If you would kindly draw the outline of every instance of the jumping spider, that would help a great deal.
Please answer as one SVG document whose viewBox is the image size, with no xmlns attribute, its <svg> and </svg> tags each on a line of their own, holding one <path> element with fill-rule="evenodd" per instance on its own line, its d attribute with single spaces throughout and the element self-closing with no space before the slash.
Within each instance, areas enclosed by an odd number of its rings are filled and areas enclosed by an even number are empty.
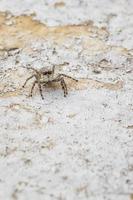
<svg viewBox="0 0 133 200">
<path fill-rule="evenodd" d="M 55 66 L 53 66 L 52 70 L 47 70 L 46 72 L 45 68 L 41 68 L 40 70 L 35 69 L 31 67 L 26 68 L 33 70 L 35 73 L 33 75 L 26 79 L 26 80 L 23 86 L 22 87 L 24 88 L 28 81 L 34 77 L 35 78 L 35 82 L 34 80 L 31 90 L 30 95 L 31 97 L 33 93 L 33 90 L 36 84 L 38 84 L 39 89 L 41 97 L 42 97 L 43 100 L 44 98 L 42 92 L 42 86 L 45 86 L 51 83 L 56 82 L 60 82 L 60 83 L 62 87 L 63 92 L 64 90 L 64 97 L 66 97 L 68 93 L 67 86 L 65 82 L 64 77 L 66 77 L 73 80 L 77 82 L 78 80 L 75 79 L 65 74 L 55 74 Z"/>
</svg>

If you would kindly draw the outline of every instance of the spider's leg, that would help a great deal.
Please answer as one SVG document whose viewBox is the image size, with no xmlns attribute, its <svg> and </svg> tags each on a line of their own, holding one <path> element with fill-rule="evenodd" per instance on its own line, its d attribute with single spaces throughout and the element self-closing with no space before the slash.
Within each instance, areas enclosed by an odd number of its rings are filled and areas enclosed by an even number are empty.
<svg viewBox="0 0 133 200">
<path fill-rule="evenodd" d="M 31 69 L 32 70 L 38 74 L 40 74 L 38 70 L 32 67 L 28 67 L 22 66 L 20 67 L 24 68 L 28 70 Z"/>
<path fill-rule="evenodd" d="M 34 81 L 34 82 L 31 89 L 30 95 L 32 98 L 33 90 L 34 88 L 37 82 L 38 81 Z"/>
<path fill-rule="evenodd" d="M 33 75 L 28 78 L 26 80 L 22 87 L 24 88 L 28 81 L 34 77 L 36 75 Z"/>
<path fill-rule="evenodd" d="M 78 82 L 78 80 L 72 77 L 65 74 L 60 74 L 60 76 L 66 77 L 75 81 Z"/>
<path fill-rule="evenodd" d="M 41 96 L 44 101 L 43 93 L 42 95 L 42 90 L 41 83 L 38 81 L 37 81 L 40 93 Z"/>
<path fill-rule="evenodd" d="M 30 69 L 37 73 L 38 74 L 40 74 L 38 70 L 32 67 L 29 67 L 25 69 Z"/>
<path fill-rule="evenodd" d="M 45 85 L 53 82 L 60 82 L 62 89 L 64 92 L 64 96 L 65 98 L 68 93 L 67 88 L 67 86 L 65 82 L 63 77 L 60 77 L 60 75 L 55 79 L 46 83 L 45 81 Z"/>
<path fill-rule="evenodd" d="M 55 68 L 55 64 L 52 69 L 52 73 L 54 76 Z"/>
<path fill-rule="evenodd" d="M 67 85 L 64 79 L 62 79 L 66 92 L 66 96 L 68 93 Z"/>
<path fill-rule="evenodd" d="M 64 92 L 64 97 L 66 97 L 67 93 L 67 88 L 64 80 L 63 77 L 60 81 L 62 88 L 62 89 Z"/>
</svg>

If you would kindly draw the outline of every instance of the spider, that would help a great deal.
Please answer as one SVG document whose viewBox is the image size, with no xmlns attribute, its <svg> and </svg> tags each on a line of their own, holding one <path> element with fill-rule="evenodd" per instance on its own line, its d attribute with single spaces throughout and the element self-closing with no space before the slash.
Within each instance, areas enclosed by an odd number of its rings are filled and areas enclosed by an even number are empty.
<svg viewBox="0 0 133 200">
<path fill-rule="evenodd" d="M 24 88 L 28 81 L 34 77 L 35 78 L 35 82 L 34 80 L 31 90 L 30 95 L 32 98 L 33 91 L 36 84 L 38 85 L 40 93 L 42 99 L 44 99 L 42 92 L 42 86 L 45 86 L 51 83 L 56 82 L 60 82 L 60 83 L 62 87 L 63 92 L 64 90 L 64 97 L 66 97 L 68 93 L 67 86 L 64 79 L 65 77 L 73 80 L 77 82 L 78 82 L 78 80 L 74 78 L 72 78 L 72 77 L 65 74 L 55 74 L 55 66 L 53 66 L 52 70 L 45 70 L 45 68 L 41 68 L 40 70 L 35 69 L 31 67 L 26 68 L 29 69 L 30 69 L 34 71 L 35 73 L 33 75 L 26 79 L 26 80 L 23 86 L 22 87 Z"/>
</svg>

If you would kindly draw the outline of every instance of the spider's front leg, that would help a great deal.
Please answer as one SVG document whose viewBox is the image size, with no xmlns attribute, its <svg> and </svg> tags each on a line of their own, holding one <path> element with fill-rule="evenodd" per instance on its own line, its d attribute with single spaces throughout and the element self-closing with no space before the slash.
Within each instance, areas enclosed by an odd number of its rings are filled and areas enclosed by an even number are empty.
<svg viewBox="0 0 133 200">
<path fill-rule="evenodd" d="M 44 86 L 50 83 L 55 82 L 60 82 L 62 89 L 64 92 L 64 97 L 66 97 L 68 93 L 67 88 L 67 86 L 65 82 L 64 78 L 59 75 L 56 79 L 53 79 L 53 80 L 46 83 L 47 82 L 43 82 L 43 84 Z"/>
<path fill-rule="evenodd" d="M 41 83 L 39 81 L 35 80 L 33 83 L 30 94 L 29 96 L 32 97 L 33 91 L 36 84 L 38 84 L 39 89 L 40 93 L 41 96 L 44 101 L 44 98 L 42 92 Z"/>
<path fill-rule="evenodd" d="M 64 78 L 61 78 L 60 82 L 62 87 L 62 89 L 64 92 L 64 97 L 66 97 L 68 93 L 67 86 L 64 80 Z"/>
<path fill-rule="evenodd" d="M 26 80 L 22 87 L 24 88 L 28 81 L 34 77 L 36 76 L 34 75 L 33 75 L 28 78 Z"/>
<path fill-rule="evenodd" d="M 29 96 L 32 97 L 33 92 L 34 88 L 37 83 L 37 81 L 34 81 L 33 85 L 32 86 L 31 91 Z"/>
<path fill-rule="evenodd" d="M 41 96 L 44 101 L 43 93 L 42 95 L 42 89 L 40 81 L 37 81 L 40 93 Z"/>
</svg>

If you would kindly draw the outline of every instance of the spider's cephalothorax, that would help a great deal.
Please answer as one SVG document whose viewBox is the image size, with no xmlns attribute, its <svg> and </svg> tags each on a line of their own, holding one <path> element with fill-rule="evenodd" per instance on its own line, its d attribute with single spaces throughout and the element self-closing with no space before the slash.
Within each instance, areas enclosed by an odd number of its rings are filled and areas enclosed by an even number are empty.
<svg viewBox="0 0 133 200">
<path fill-rule="evenodd" d="M 42 92 L 42 86 L 44 86 L 54 82 L 60 82 L 61 85 L 64 92 L 64 96 L 65 98 L 68 93 L 67 88 L 67 86 L 65 82 L 64 77 L 66 77 L 73 80 L 77 82 L 78 80 L 75 79 L 65 74 L 55 74 L 55 66 L 53 66 L 52 70 L 47 70 L 46 72 L 45 68 L 41 68 L 40 70 L 37 70 L 33 68 L 29 67 L 28 69 L 32 69 L 35 73 L 33 75 L 26 79 L 25 84 L 24 82 L 23 88 L 24 88 L 27 82 L 34 77 L 35 79 L 35 81 L 34 81 L 31 89 L 30 96 L 32 96 L 33 90 L 36 84 L 38 84 L 39 89 L 41 97 L 42 97 L 43 100 L 44 98 Z"/>
</svg>

